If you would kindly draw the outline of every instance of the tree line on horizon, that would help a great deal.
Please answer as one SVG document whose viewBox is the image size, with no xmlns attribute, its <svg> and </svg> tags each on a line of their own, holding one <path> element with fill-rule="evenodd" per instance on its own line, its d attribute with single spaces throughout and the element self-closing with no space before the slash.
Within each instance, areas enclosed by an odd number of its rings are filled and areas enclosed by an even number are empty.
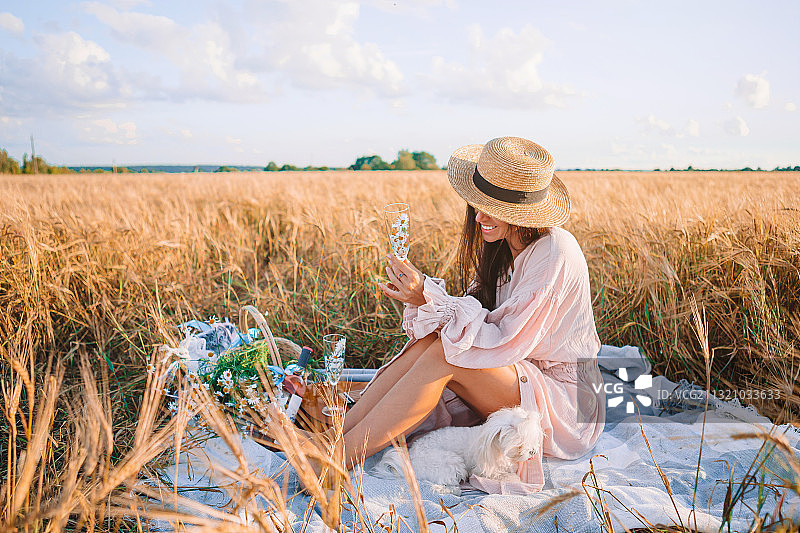
<svg viewBox="0 0 800 533">
<path fill-rule="evenodd" d="M 413 152 L 406 150 L 400 150 L 397 155 L 397 159 L 390 163 L 385 161 L 379 155 L 367 155 L 358 157 L 354 163 L 346 168 L 349 170 L 439 170 L 441 169 L 437 164 L 434 156 L 425 151 Z M 318 167 L 311 166 L 303 167 L 297 167 L 290 164 L 286 164 L 279 166 L 274 161 L 270 161 L 264 169 L 266 171 L 288 171 L 311 170 L 341 170 L 338 168 L 331 168 L 326 166 Z"/>
<path fill-rule="evenodd" d="M 353 164 L 346 168 L 350 170 L 440 170 L 433 155 L 425 151 L 411 152 L 407 150 L 400 150 L 396 160 L 389 163 L 377 155 L 362 156 L 357 158 Z M 60 174 L 84 172 L 110 172 L 102 168 L 93 167 L 77 169 L 65 166 L 59 166 L 49 165 L 42 157 L 37 156 L 29 161 L 27 153 L 23 155 L 22 165 L 4 149 L 0 149 L 0 173 L 19 174 L 33 174 L 35 169 L 37 173 L 48 174 Z M 280 166 L 271 160 L 262 170 L 267 171 L 315 171 L 342 170 L 342 168 L 323 166 L 318 167 L 314 166 L 299 167 L 287 163 Z M 234 165 L 222 165 L 213 172 L 235 172 L 243 169 Z M 115 167 L 110 171 L 124 173 L 133 172 L 125 166 Z M 143 168 L 138 172 L 148 172 L 148 168 Z M 249 167 L 247 170 L 256 170 Z"/>
<path fill-rule="evenodd" d="M 262 171 L 309 171 L 346 170 L 401 170 L 405 171 L 422 170 L 437 170 L 447 168 L 438 166 L 434 156 L 425 151 L 413 152 L 406 150 L 400 150 L 396 159 L 390 163 L 385 161 L 379 155 L 367 155 L 358 157 L 354 163 L 347 168 L 322 166 L 318 167 L 314 166 L 298 167 L 288 163 L 280 166 L 271 160 Z M 46 174 L 94 173 L 112 172 L 121 173 L 137 172 L 124 166 L 114 167 L 110 170 L 98 167 L 78 168 L 48 164 L 42 156 L 29 159 L 27 153 L 23 155 L 22 163 L 11 157 L 5 149 L 0 149 L 0 174 L 31 174 L 35 173 Z M 237 172 L 244 170 L 240 167 L 230 165 L 222 165 L 213 172 Z M 670 168 L 664 171 L 724 171 L 728 169 L 700 169 L 689 166 L 685 169 Z M 800 165 L 788 165 L 784 167 L 777 166 L 773 171 L 800 171 Z M 745 167 L 740 169 L 730 169 L 734 171 L 761 171 L 766 169 Z M 568 170 L 585 171 L 597 170 L 604 171 L 621 171 L 621 169 L 576 169 Z M 146 173 L 151 171 L 143 166 L 138 172 Z M 258 168 L 249 167 L 245 171 L 262 170 Z M 662 171 L 657 168 L 653 171 Z"/>
</svg>

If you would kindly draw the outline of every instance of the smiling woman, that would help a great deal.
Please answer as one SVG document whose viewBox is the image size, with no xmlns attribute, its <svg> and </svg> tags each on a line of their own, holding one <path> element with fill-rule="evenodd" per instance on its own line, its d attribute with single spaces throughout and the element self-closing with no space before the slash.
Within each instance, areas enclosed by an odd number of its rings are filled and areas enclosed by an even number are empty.
<svg viewBox="0 0 800 533">
<path fill-rule="evenodd" d="M 385 295 L 405 304 L 403 327 L 410 339 L 399 353 L 379 371 L 357 404 L 346 415 L 343 426 L 346 460 L 349 467 L 380 450 L 401 434 L 409 436 L 447 425 L 473 425 L 501 408 L 519 405 L 540 415 L 544 440 L 534 457 L 519 463 L 516 473 L 532 492 L 543 487 L 542 454 L 573 460 L 590 450 L 604 428 L 604 400 L 602 388 L 590 386 L 602 381 L 595 357 L 600 347 L 592 313 L 587 264 L 574 236 L 557 226 L 568 218 L 571 204 L 565 187 L 553 173 L 554 161 L 548 152 L 536 143 L 516 137 L 506 137 L 456 150 L 447 167 L 452 187 L 469 203 L 460 245 L 460 268 L 474 274 L 464 296 L 449 296 L 443 280 L 427 277 L 409 261 L 389 256 L 386 270 L 390 283 L 379 284 Z M 473 479 L 471 483 L 490 491 L 498 489 L 489 480 Z"/>
</svg>

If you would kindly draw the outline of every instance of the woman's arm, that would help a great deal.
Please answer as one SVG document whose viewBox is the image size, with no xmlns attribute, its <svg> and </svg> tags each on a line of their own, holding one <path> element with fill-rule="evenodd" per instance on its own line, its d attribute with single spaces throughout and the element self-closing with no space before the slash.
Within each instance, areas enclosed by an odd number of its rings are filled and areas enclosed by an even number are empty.
<svg viewBox="0 0 800 533">
<path fill-rule="evenodd" d="M 507 366 L 529 357 L 548 340 L 553 321 L 557 318 L 556 304 L 547 288 L 543 287 L 536 291 L 530 291 L 518 286 L 517 292 L 492 312 L 484 308 L 473 296 L 456 297 L 448 295 L 442 286 L 427 277 L 424 284 L 424 294 L 426 303 L 418 307 L 416 316 L 409 326 L 417 339 L 434 331 L 438 331 L 444 350 L 446 359 L 450 364 L 466 368 L 493 368 Z"/>
<path fill-rule="evenodd" d="M 446 360 L 453 365 L 468 368 L 493 368 L 507 366 L 530 356 L 546 338 L 552 322 L 556 317 L 554 300 L 550 297 L 549 288 L 539 283 L 521 283 L 508 300 L 491 312 L 483 307 L 477 299 L 471 296 L 455 297 L 447 294 L 443 280 L 425 276 L 409 262 L 390 257 L 387 272 L 392 284 L 381 284 L 382 291 L 388 296 L 406 303 L 403 324 L 404 329 L 411 338 L 422 338 L 434 332 L 439 334 L 445 353 Z"/>
</svg>

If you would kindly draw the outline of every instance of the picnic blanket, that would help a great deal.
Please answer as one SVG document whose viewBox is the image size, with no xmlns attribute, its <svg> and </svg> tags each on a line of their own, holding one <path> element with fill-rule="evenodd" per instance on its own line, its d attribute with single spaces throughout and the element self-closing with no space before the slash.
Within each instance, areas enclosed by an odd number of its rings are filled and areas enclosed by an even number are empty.
<svg viewBox="0 0 800 533">
<path fill-rule="evenodd" d="M 759 438 L 733 439 L 734 435 L 765 431 L 785 438 L 796 460 L 800 460 L 800 431 L 789 425 L 776 425 L 736 399 L 727 402 L 705 394 L 702 388 L 684 381 L 674 383 L 661 376 L 650 376 L 651 364 L 633 347 L 603 346 L 597 358 L 603 373 L 608 402 L 606 427 L 593 450 L 578 460 L 544 459 L 545 484 L 541 492 L 530 494 L 488 494 L 465 487 L 459 495 L 426 482 L 419 482 L 427 520 L 435 532 L 440 525 L 452 532 L 454 521 L 459 532 L 547 532 L 554 531 L 593 532 L 600 530 L 604 519 L 597 500 L 603 498 L 614 529 L 676 524 L 703 531 L 719 531 L 728 499 L 730 531 L 748 531 L 756 516 L 773 516 L 777 508 L 785 516 L 800 520 L 800 496 L 784 488 L 771 489 L 768 485 L 794 478 L 784 455 Z M 419 530 L 406 480 L 374 476 L 373 468 L 381 456 L 379 452 L 350 474 L 361 479 L 364 511 L 371 517 L 403 516 L 399 530 Z M 236 461 L 219 438 L 212 438 L 202 445 L 206 468 L 199 468 L 195 449 L 191 466 L 162 472 L 169 482 L 176 482 L 182 495 L 211 506 L 224 507 L 230 500 L 223 491 L 215 491 L 211 464 L 236 468 Z M 305 521 L 307 531 L 327 531 L 309 497 L 302 493 L 295 471 L 287 467 L 282 454 L 272 452 L 246 438 L 242 443 L 250 466 L 257 467 L 263 475 L 278 478 L 296 493 L 289 501 L 289 512 L 298 532 Z M 590 499 L 581 483 L 591 464 L 595 476 L 586 480 Z M 343 522 L 353 521 L 353 511 L 345 509 Z M 350 371 L 368 380 L 370 370 Z M 557 505 L 549 504 L 561 496 L 565 500 Z M 656 463 L 668 481 L 667 489 Z M 581 492 L 567 497 L 575 488 Z"/>
</svg>

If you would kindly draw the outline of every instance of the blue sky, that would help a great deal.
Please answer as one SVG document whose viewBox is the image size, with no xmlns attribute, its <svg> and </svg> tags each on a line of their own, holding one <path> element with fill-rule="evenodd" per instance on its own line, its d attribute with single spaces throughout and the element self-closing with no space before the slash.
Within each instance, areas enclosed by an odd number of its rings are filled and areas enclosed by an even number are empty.
<svg viewBox="0 0 800 533">
<path fill-rule="evenodd" d="M 0 145 L 17 158 L 30 151 L 29 136 L 34 135 L 38 151 L 52 164 L 245 164 L 350 165 L 359 155 L 378 154 L 391 162 L 399 149 L 429 150 L 442 165 L 456 147 L 506 135 L 526 136 L 552 151 L 559 168 L 771 167 L 800 164 L 800 1 L 569 1 L 467 2 L 463 0 L 285 1 L 170 1 L 113 0 L 88 2 L 5 0 L 0 5 Z"/>
</svg>

